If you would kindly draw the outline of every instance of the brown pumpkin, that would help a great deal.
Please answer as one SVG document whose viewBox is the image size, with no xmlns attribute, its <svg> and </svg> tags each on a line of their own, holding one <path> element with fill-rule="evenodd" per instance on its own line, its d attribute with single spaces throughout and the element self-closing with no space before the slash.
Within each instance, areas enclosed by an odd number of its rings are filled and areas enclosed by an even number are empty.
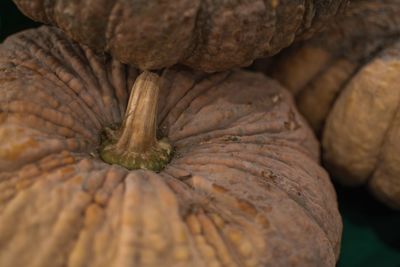
<svg viewBox="0 0 400 267">
<path fill-rule="evenodd" d="M 312 133 L 294 107 L 290 94 L 264 75 L 239 70 L 211 75 L 175 68 L 163 73 L 159 87 L 149 86 L 156 81 L 155 74 L 138 74 L 137 70 L 108 57 L 96 55 L 89 49 L 71 42 L 57 29 L 44 27 L 20 33 L 6 40 L 0 47 L 0 261 L 1 267 L 30 266 L 34 267 L 81 266 L 286 266 L 336 266 L 342 227 L 334 190 L 326 173 L 318 164 L 318 145 Z M 130 111 L 143 100 L 156 101 L 149 89 L 159 88 L 158 135 L 167 137 L 174 150 L 171 160 L 160 173 L 144 170 L 132 170 L 105 163 L 98 156 L 102 133 L 108 127 L 121 123 L 127 104 Z M 124 124 L 137 123 L 131 118 L 136 116 L 128 112 Z M 128 98 L 132 87 L 143 96 Z"/>
<path fill-rule="evenodd" d="M 255 58 L 274 54 L 281 49 L 290 45 L 296 37 L 309 35 L 346 6 L 349 0 L 277 0 L 265 1 L 261 0 L 241 1 L 210 1 L 190 0 L 168 1 L 110 0 L 82 1 L 59 0 L 55 1 L 33 0 L 14 0 L 20 9 L 31 18 L 49 24 L 53 24 L 64 30 L 70 37 L 99 51 L 108 51 L 121 62 L 133 64 L 142 69 L 158 69 L 171 66 L 179 62 L 197 69 L 208 71 L 217 71 L 229 69 L 233 67 L 249 65 Z"/>
<path fill-rule="evenodd" d="M 393 208 L 400 209 L 400 144 L 398 140 L 400 136 L 399 120 L 400 86 L 400 8 L 398 0 L 389 0 L 383 1 L 370 0 L 366 1 L 354 1 L 350 10 L 325 32 L 311 41 L 283 54 L 274 64 L 273 76 L 294 92 L 300 109 L 316 131 L 321 133 L 323 142 L 323 157 L 327 165 L 337 179 L 344 184 L 349 185 L 368 184 L 372 192 L 381 200 Z"/>
</svg>

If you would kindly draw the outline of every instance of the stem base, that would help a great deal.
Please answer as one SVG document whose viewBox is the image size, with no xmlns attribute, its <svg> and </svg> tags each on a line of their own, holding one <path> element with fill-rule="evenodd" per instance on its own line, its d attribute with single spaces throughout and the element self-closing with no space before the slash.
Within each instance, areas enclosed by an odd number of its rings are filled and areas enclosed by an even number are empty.
<svg viewBox="0 0 400 267">
<path fill-rule="evenodd" d="M 121 149 L 116 145 L 116 141 L 106 140 L 102 145 L 99 150 L 99 154 L 101 159 L 106 162 L 110 164 L 117 164 L 126 168 L 130 170 L 139 169 L 144 169 L 151 170 L 157 172 L 161 171 L 168 163 L 170 160 L 172 152 L 172 147 L 168 142 L 166 138 L 154 142 L 156 143 L 146 151 L 139 153 Z"/>
</svg>

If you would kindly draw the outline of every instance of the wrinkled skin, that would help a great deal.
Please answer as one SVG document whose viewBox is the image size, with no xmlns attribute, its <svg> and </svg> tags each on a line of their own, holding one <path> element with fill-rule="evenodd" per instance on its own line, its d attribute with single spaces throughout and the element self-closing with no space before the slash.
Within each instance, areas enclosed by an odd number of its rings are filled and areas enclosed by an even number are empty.
<svg viewBox="0 0 400 267">
<path fill-rule="evenodd" d="M 193 68 L 210 72 L 230 69 L 233 67 L 249 65 L 256 58 L 275 54 L 281 49 L 290 45 L 296 37 L 303 38 L 310 35 L 347 6 L 348 0 L 234 0 L 224 1 L 202 0 L 183 0 L 169 1 L 153 0 L 149 1 L 135 0 L 57 0 L 53 1 L 35 0 L 13 0 L 26 15 L 36 20 L 56 25 L 65 31 L 70 37 L 99 51 L 107 51 L 122 62 L 133 64 L 141 69 L 157 69 L 171 66 L 177 63 L 182 63 Z"/>
<path fill-rule="evenodd" d="M 311 41 L 286 52 L 276 60 L 272 75 L 294 92 L 301 112 L 308 119 L 314 130 L 321 134 L 323 142 L 323 157 L 327 165 L 337 179 L 344 184 L 349 185 L 368 184 L 372 192 L 381 200 L 393 208 L 400 209 L 400 130 L 399 126 L 400 78 L 400 6 L 397 0 L 383 1 L 369 0 L 367 1 L 354 1 L 347 14 L 330 27 L 325 33 Z"/>
<path fill-rule="evenodd" d="M 238 71 L 209 75 L 176 68 L 166 71 L 160 91 L 159 116 L 160 135 L 168 137 L 175 150 L 174 157 L 165 169 L 158 173 L 143 170 L 129 171 L 116 165 L 112 166 L 100 161 L 97 154 L 100 133 L 104 127 L 121 122 L 130 89 L 138 73 L 133 69 L 107 57 L 97 56 L 89 49 L 72 43 L 56 29 L 44 27 L 11 36 L 0 48 L 0 205 L 0 267 L 29 266 L 35 267 L 80 266 L 239 266 L 334 266 L 338 256 L 342 225 L 333 188 L 327 174 L 318 164 L 318 145 L 312 133 L 294 107 L 290 94 L 273 81 L 260 74 Z"/>
</svg>

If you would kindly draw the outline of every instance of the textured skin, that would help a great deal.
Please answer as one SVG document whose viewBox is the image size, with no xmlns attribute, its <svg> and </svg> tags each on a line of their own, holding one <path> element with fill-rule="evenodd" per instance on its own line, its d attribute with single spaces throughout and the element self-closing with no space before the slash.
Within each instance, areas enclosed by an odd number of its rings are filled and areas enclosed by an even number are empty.
<svg viewBox="0 0 400 267">
<path fill-rule="evenodd" d="M 35 267 L 166 266 L 334 266 L 338 256 L 342 225 L 333 188 L 327 174 L 318 164 L 318 145 L 312 133 L 294 107 L 290 94 L 264 75 L 242 71 L 207 75 L 186 70 L 171 69 L 165 73 L 160 91 L 159 128 L 175 148 L 174 158 L 160 174 L 145 170 L 129 171 L 116 165 L 111 166 L 98 159 L 99 135 L 104 127 L 121 121 L 129 92 L 137 74 L 136 70 L 105 57 L 95 56 L 91 50 L 72 43 L 54 28 L 43 27 L 12 36 L 0 47 L 0 170 L 0 267 L 29 266 Z"/>
<path fill-rule="evenodd" d="M 308 36 L 339 12 L 347 5 L 348 0 L 194 0 L 177 0 L 173 1 L 157 0 L 146 1 L 142 0 L 57 0 L 53 1 L 35 0 L 13 0 L 26 15 L 36 20 L 56 25 L 67 32 L 70 37 L 99 51 L 107 51 L 122 62 L 133 64 L 142 69 L 157 69 L 171 66 L 179 62 L 194 68 L 210 72 L 229 69 L 233 67 L 249 65 L 255 58 L 272 55 L 291 44 L 295 38 Z"/>
<path fill-rule="evenodd" d="M 323 157 L 330 169 L 343 184 L 352 185 L 368 184 L 374 194 L 385 203 L 396 209 L 400 209 L 400 131 L 399 127 L 400 81 L 400 5 L 397 0 L 385 1 L 370 0 L 366 1 L 354 1 L 347 14 L 341 18 L 324 33 L 313 40 L 290 51 L 277 60 L 272 75 L 295 93 L 300 110 L 310 122 L 314 129 L 322 135 L 323 143 Z"/>
</svg>

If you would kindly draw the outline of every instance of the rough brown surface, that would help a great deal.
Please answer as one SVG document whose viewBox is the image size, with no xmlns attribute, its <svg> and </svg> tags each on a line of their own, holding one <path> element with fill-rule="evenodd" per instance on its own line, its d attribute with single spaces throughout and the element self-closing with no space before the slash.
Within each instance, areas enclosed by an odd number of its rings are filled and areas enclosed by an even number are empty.
<svg viewBox="0 0 400 267">
<path fill-rule="evenodd" d="M 58 0 L 54 1 L 34 0 L 14 0 L 20 9 L 33 19 L 55 25 L 66 31 L 70 37 L 99 51 L 108 51 L 122 62 L 133 64 L 142 69 L 156 69 L 170 66 L 179 62 L 197 69 L 208 71 L 216 71 L 229 69 L 233 67 L 249 65 L 255 58 L 271 55 L 290 45 L 296 37 L 309 35 L 346 6 L 349 0 L 234 0 L 226 1 L 204 0 L 181 0 L 169 1 L 153 0 L 149 1 L 137 0 L 98 0 L 94 1 L 84 0 Z"/>
<path fill-rule="evenodd" d="M 323 157 L 330 169 L 343 184 L 354 185 L 367 184 L 378 198 L 392 207 L 400 209 L 400 131 L 399 127 L 400 77 L 400 5 L 397 0 L 383 1 L 369 0 L 367 1 L 353 1 L 351 7 L 344 16 L 340 18 L 322 35 L 286 53 L 278 59 L 272 74 L 295 93 L 300 110 L 310 122 L 314 129 L 322 135 L 323 143 Z"/>
<path fill-rule="evenodd" d="M 91 50 L 71 43 L 56 29 L 43 27 L 12 36 L 0 47 L 0 267 L 29 266 L 35 267 L 146 266 L 335 266 L 338 255 L 342 227 L 334 190 L 325 171 L 318 164 L 318 145 L 312 133 L 294 107 L 291 96 L 276 83 L 262 75 L 243 71 L 236 71 L 209 76 L 185 70 L 173 69 L 164 74 L 164 82 L 160 90 L 159 128 L 175 148 L 174 158 L 160 174 L 145 170 L 129 171 L 116 165 L 110 166 L 97 158 L 100 133 L 104 127 L 121 121 L 130 89 L 137 75 L 137 71 L 108 58 L 94 55 Z"/>
</svg>

